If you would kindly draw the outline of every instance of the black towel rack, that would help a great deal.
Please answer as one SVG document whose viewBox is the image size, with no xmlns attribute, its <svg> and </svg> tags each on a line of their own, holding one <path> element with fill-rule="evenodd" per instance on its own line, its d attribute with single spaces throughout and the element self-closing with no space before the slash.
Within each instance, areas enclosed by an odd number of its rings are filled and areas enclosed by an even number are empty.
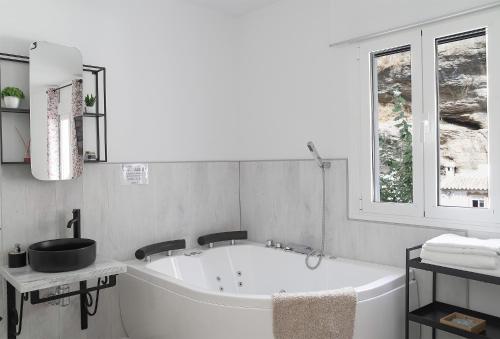
<svg viewBox="0 0 500 339">
<path fill-rule="evenodd" d="M 438 301 L 436 297 L 438 273 L 496 285 L 500 285 L 500 277 L 451 268 L 438 265 L 424 263 L 420 257 L 412 258 L 412 252 L 422 249 L 423 244 L 410 248 L 406 249 L 406 270 L 405 313 L 405 339 L 409 339 L 409 323 L 412 322 L 427 326 L 432 328 L 432 338 L 436 339 L 436 330 L 444 331 L 467 338 L 480 339 L 496 339 L 500 338 L 500 317 L 498 317 Z M 432 302 L 413 311 L 410 311 L 409 293 L 410 281 L 410 269 L 412 268 L 432 272 Z M 441 318 L 454 312 L 458 312 L 478 318 L 486 320 L 486 330 L 480 334 L 472 333 L 440 323 Z"/>
</svg>

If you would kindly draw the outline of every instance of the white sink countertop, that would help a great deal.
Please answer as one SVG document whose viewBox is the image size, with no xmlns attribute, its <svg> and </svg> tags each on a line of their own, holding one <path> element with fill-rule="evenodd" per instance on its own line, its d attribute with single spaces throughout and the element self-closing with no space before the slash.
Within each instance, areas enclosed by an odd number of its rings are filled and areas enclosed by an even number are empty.
<svg viewBox="0 0 500 339">
<path fill-rule="evenodd" d="M 93 264 L 82 269 L 68 272 L 50 273 L 36 272 L 28 265 L 21 268 L 9 268 L 5 265 L 0 267 L 0 275 L 7 280 L 10 284 L 14 286 L 19 293 L 24 293 L 53 287 L 101 277 L 126 273 L 127 269 L 127 265 L 118 261 L 98 258 Z"/>
</svg>

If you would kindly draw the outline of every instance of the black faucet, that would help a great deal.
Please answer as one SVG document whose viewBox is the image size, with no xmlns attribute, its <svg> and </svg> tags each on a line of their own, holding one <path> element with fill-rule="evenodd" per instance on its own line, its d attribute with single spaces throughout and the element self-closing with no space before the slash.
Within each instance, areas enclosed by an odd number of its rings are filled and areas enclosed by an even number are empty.
<svg viewBox="0 0 500 339">
<path fill-rule="evenodd" d="M 73 209 L 72 214 L 73 212 L 73 219 L 70 220 L 67 225 L 67 229 L 73 227 L 73 237 L 76 238 L 81 238 L 81 224 L 80 209 Z"/>
</svg>

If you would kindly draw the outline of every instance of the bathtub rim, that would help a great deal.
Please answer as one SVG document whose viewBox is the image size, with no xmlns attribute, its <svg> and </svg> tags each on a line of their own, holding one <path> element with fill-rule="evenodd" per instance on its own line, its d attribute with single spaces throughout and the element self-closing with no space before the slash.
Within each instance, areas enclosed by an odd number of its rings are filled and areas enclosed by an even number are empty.
<svg viewBox="0 0 500 339">
<path fill-rule="evenodd" d="M 130 260 L 125 262 L 128 268 L 126 275 L 132 276 L 138 279 L 182 296 L 201 302 L 236 307 L 267 309 L 272 307 L 272 295 L 252 294 L 243 294 L 212 291 L 208 289 L 202 288 L 164 273 L 159 272 L 147 267 L 148 262 L 135 260 Z M 365 284 L 354 288 L 358 297 L 358 302 L 363 302 L 383 295 L 403 286 L 405 282 L 405 269 L 392 266 L 383 265 L 362 261 L 343 258 L 325 259 L 339 261 L 355 265 L 367 266 L 382 269 L 388 272 L 388 275 Z M 205 251 L 211 249 L 200 248 L 196 248 L 183 251 L 171 257 L 167 257 L 159 255 L 152 258 L 152 262 L 160 260 L 168 260 L 173 257 L 180 256 L 193 251 Z M 260 244 L 247 241 L 234 246 L 248 246 L 265 247 Z M 227 247 L 225 246 L 220 246 L 216 248 Z"/>
</svg>

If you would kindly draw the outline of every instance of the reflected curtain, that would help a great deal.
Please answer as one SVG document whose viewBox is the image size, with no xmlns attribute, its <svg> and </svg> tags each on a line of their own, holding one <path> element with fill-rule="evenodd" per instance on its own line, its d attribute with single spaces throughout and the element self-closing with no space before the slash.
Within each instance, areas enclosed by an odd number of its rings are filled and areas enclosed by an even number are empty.
<svg viewBox="0 0 500 339">
<path fill-rule="evenodd" d="M 60 127 L 59 104 L 59 93 L 57 89 L 51 88 L 47 90 L 47 96 L 48 100 L 47 105 L 47 159 L 48 167 L 47 165 L 49 179 L 54 180 L 60 179 Z"/>
<path fill-rule="evenodd" d="M 83 82 L 80 78 L 79 80 L 72 80 L 72 116 L 74 120 L 74 125 L 72 129 L 72 150 L 73 172 L 73 177 L 77 177 L 81 175 L 83 171 Z"/>
</svg>

